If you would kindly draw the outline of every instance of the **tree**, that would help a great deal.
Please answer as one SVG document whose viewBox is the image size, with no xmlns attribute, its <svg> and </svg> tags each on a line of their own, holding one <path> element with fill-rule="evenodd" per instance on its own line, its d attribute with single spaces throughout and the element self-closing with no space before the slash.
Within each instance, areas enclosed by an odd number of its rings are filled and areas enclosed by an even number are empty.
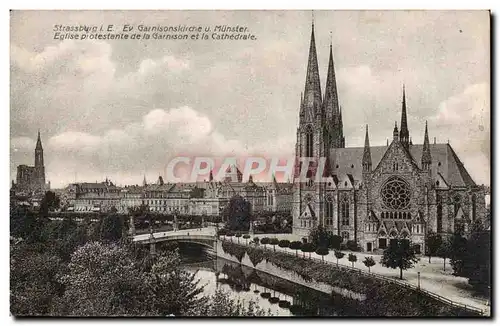
<svg viewBox="0 0 500 326">
<path fill-rule="evenodd" d="M 51 191 L 47 191 L 44 196 L 41 202 L 40 203 L 40 210 L 39 212 L 40 216 L 44 217 L 48 216 L 48 212 L 59 208 L 60 206 L 60 198 L 55 193 Z"/>
<path fill-rule="evenodd" d="M 340 250 L 340 247 L 343 240 L 341 236 L 337 235 L 333 235 L 330 237 L 330 241 L 329 248 L 333 249 Z"/>
<path fill-rule="evenodd" d="M 372 256 L 368 256 L 363 260 L 363 264 L 369 269 L 369 273 L 371 272 L 370 269 L 372 267 L 376 264 Z"/>
<path fill-rule="evenodd" d="M 227 206 L 223 209 L 222 215 L 226 223 L 227 228 L 231 230 L 238 231 L 248 231 L 250 227 L 251 213 L 251 204 L 242 197 L 238 195 L 234 195 L 230 200 Z"/>
<path fill-rule="evenodd" d="M 298 250 L 300 250 L 302 246 L 302 242 L 298 241 L 292 241 L 290 244 L 289 248 L 296 251 L 296 255 L 298 258 Z"/>
<path fill-rule="evenodd" d="M 193 316 L 202 316 L 219 317 L 223 316 L 234 317 L 243 317 L 266 316 L 272 315 L 269 309 L 268 311 L 259 308 L 255 301 L 251 300 L 247 303 L 239 299 L 235 300 L 231 299 L 228 293 L 221 290 L 217 289 L 214 295 L 211 296 L 207 303 L 197 308 L 188 315 Z"/>
<path fill-rule="evenodd" d="M 381 263 L 383 266 L 395 269 L 398 268 L 400 269 L 400 279 L 403 279 L 403 271 L 413 267 L 418 260 L 412 247 L 409 240 L 405 239 L 391 239 L 388 248 L 384 251 Z"/>
<path fill-rule="evenodd" d="M 459 276 L 465 276 L 463 272 L 464 266 L 464 262 L 466 258 L 467 254 L 467 240 L 460 231 L 455 231 L 451 238 L 450 255 L 450 263 L 452 266 L 454 271 L 454 275 Z"/>
<path fill-rule="evenodd" d="M 344 253 L 339 250 L 335 250 L 334 253 L 335 256 L 337 260 L 337 267 L 338 265 L 338 260 L 343 258 L 345 255 L 345 253 Z"/>
<path fill-rule="evenodd" d="M 259 239 L 260 241 L 259 237 L 254 237 L 253 240 L 256 245 L 259 245 Z"/>
<path fill-rule="evenodd" d="M 313 243 L 304 243 L 302 246 L 301 250 L 305 253 L 309 253 L 309 260 L 311 257 L 311 252 L 313 252 L 315 251 L 315 247 Z"/>
<path fill-rule="evenodd" d="M 434 231 L 430 231 L 427 233 L 426 244 L 427 254 L 429 258 L 429 263 L 431 263 L 431 256 L 436 256 L 439 248 L 440 247 L 442 243 L 442 239 L 440 235 L 433 232 Z"/>
<path fill-rule="evenodd" d="M 328 247 L 330 243 L 330 239 L 333 234 L 331 231 L 326 231 L 324 227 L 321 224 L 316 227 L 310 231 L 309 237 L 314 245 L 318 247 Z"/>
<path fill-rule="evenodd" d="M 101 236 L 100 238 L 103 240 L 113 241 L 117 241 L 121 239 L 123 235 L 126 230 L 126 226 L 122 217 L 116 214 L 111 214 L 106 216 L 103 220 L 101 224 L 101 228 L 100 232 Z"/>
<path fill-rule="evenodd" d="M 471 227 L 471 232 L 467 246 L 467 254 L 464 261 L 464 266 L 463 275 L 469 279 L 469 283 L 476 289 L 488 295 L 487 291 L 489 286 L 491 288 L 491 232 L 485 229 L 484 225 L 482 224 L 480 220 L 475 220 Z"/>
<path fill-rule="evenodd" d="M 451 251 L 451 243 L 449 238 L 444 238 L 446 239 L 442 239 L 442 241 L 436 253 L 436 255 L 442 258 L 443 258 L 443 271 L 447 270 L 446 269 L 446 259 L 450 257 Z"/>
<path fill-rule="evenodd" d="M 324 261 L 324 256 L 329 254 L 329 252 L 328 248 L 324 247 L 320 247 L 316 249 L 316 254 L 321 255 L 322 257 L 322 261 Z"/>
<path fill-rule="evenodd" d="M 244 236 L 243 234 L 243 237 L 246 241 L 246 245 L 248 245 L 248 240 L 251 236 L 249 234 L 245 234 Z"/>
<path fill-rule="evenodd" d="M 354 267 L 354 264 L 357 260 L 357 256 L 355 254 L 349 253 L 348 258 L 348 260 L 352 263 L 352 267 Z"/>
<path fill-rule="evenodd" d="M 261 244 L 265 245 L 264 246 L 264 249 L 266 249 L 266 244 L 269 244 L 270 243 L 270 239 L 267 237 L 265 237 L 261 239 Z"/>
<path fill-rule="evenodd" d="M 275 246 L 279 244 L 279 240 L 276 238 L 271 238 L 269 242 L 269 244 L 273 245 L 273 248 L 275 252 Z"/>
<path fill-rule="evenodd" d="M 235 236 L 237 239 L 239 244 L 239 238 L 243 236 L 242 235 L 240 232 L 236 232 Z"/>
</svg>

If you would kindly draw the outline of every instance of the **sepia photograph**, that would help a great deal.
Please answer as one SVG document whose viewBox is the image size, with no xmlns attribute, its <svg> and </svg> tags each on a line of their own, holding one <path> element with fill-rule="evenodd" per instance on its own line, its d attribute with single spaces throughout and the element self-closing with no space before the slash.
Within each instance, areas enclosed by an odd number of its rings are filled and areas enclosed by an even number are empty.
<svg viewBox="0 0 500 326">
<path fill-rule="evenodd" d="M 491 151 L 491 12 L 487 10 L 10 10 L 10 134 L 9 305 L 12 318 L 39 317 L 259 317 L 394 318 L 405 317 L 492 318 Z"/>
</svg>

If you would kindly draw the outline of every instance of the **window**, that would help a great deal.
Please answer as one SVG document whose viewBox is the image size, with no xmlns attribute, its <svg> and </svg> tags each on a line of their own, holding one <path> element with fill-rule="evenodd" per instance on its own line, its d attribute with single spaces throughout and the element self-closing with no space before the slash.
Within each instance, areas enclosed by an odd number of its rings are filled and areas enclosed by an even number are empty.
<svg viewBox="0 0 500 326">
<path fill-rule="evenodd" d="M 306 131 L 306 157 L 313 157 L 313 131 L 311 126 L 307 126 Z"/>
<path fill-rule="evenodd" d="M 332 198 L 328 196 L 327 198 L 326 196 L 326 204 L 325 211 L 326 209 L 325 215 L 330 218 L 333 217 L 333 208 L 334 210 Z"/>
<path fill-rule="evenodd" d="M 347 197 L 344 197 L 342 201 L 341 207 L 342 225 L 344 226 L 348 226 L 349 224 L 349 201 Z"/>
<path fill-rule="evenodd" d="M 342 233 L 341 231 L 341 236 L 344 242 L 345 241 L 349 240 L 349 232 L 345 231 L 343 231 Z"/>
<path fill-rule="evenodd" d="M 442 206 L 440 203 L 437 207 L 437 232 L 442 232 Z"/>
<path fill-rule="evenodd" d="M 455 218 L 461 205 L 460 204 L 461 199 L 459 195 L 456 195 L 454 198 L 454 216 Z"/>
<path fill-rule="evenodd" d="M 472 197 L 472 221 L 474 221 L 476 217 L 476 198 L 474 194 Z"/>
<path fill-rule="evenodd" d="M 410 202 L 410 190 L 409 186 L 406 182 L 399 178 L 392 178 L 383 186 L 381 191 L 381 195 L 383 202 L 387 207 L 391 209 L 398 210 L 407 208 Z"/>
</svg>

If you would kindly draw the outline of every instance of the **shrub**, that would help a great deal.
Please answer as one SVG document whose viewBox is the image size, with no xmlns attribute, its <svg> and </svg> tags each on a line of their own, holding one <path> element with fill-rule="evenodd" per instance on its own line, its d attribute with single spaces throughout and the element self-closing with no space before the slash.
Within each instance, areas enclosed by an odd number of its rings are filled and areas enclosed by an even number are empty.
<svg viewBox="0 0 500 326">
<path fill-rule="evenodd" d="M 294 241 L 290 243 L 289 248 L 296 251 L 296 256 L 298 256 L 298 249 L 299 251 L 302 247 L 302 242 L 298 241 Z"/>
<path fill-rule="evenodd" d="M 288 248 L 290 245 L 290 241 L 288 240 L 280 240 L 278 244 L 279 247 L 284 248 Z"/>
<path fill-rule="evenodd" d="M 356 241 L 352 240 L 348 240 L 346 243 L 346 246 L 348 250 L 353 251 L 359 251 L 360 249 Z"/>
<path fill-rule="evenodd" d="M 354 267 L 354 264 L 357 260 L 357 256 L 354 254 L 350 253 L 348 257 L 348 260 L 352 263 L 352 267 Z"/>
<path fill-rule="evenodd" d="M 269 244 L 270 243 L 270 239 L 267 237 L 263 237 L 265 238 L 262 238 L 260 242 L 264 245 L 264 248 L 266 248 L 266 244 Z"/>
<path fill-rule="evenodd" d="M 279 240 L 277 238 L 274 238 L 270 239 L 270 240 L 269 244 L 273 245 L 273 248 L 275 252 L 275 246 L 279 244 Z"/>
<path fill-rule="evenodd" d="M 253 240 L 256 245 L 260 244 L 259 243 L 259 239 L 260 241 L 259 237 L 254 237 Z"/>
<path fill-rule="evenodd" d="M 364 261 L 363 259 L 363 263 L 369 270 L 370 273 L 370 268 L 376 264 L 372 256 L 368 257 L 365 257 Z"/>
<path fill-rule="evenodd" d="M 338 260 L 343 258 L 345 255 L 344 253 L 338 250 L 335 250 L 334 254 L 337 260 L 337 267 L 338 265 Z"/>
</svg>

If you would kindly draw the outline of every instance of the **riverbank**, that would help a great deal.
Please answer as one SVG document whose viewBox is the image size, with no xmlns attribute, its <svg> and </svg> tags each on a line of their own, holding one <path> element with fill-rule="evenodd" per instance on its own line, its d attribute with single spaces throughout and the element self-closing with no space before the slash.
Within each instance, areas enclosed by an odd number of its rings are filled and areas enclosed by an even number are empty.
<svg viewBox="0 0 500 326">
<path fill-rule="evenodd" d="M 316 261 L 277 251 L 226 241 L 219 241 L 217 249 L 217 255 L 227 257 L 244 265 L 258 269 L 279 277 L 283 276 L 295 282 L 320 289 L 324 292 L 336 288 L 341 290 L 347 299 L 363 301 L 366 312 L 369 316 L 472 316 L 477 315 L 460 307 L 453 307 L 413 289 L 374 278 L 344 267 Z"/>
</svg>

